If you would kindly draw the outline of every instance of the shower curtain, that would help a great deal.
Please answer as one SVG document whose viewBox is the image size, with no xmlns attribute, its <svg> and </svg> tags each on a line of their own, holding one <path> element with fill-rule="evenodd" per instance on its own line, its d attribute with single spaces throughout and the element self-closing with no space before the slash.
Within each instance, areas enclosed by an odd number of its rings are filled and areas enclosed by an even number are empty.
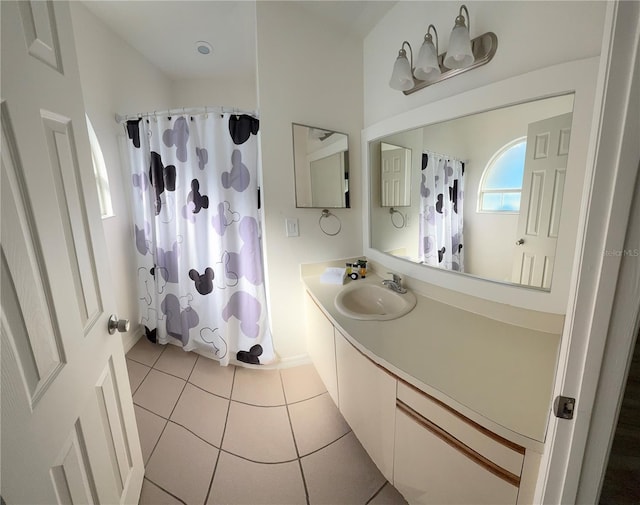
<svg viewBox="0 0 640 505">
<path fill-rule="evenodd" d="M 268 322 L 262 256 L 257 175 L 259 119 L 247 114 L 214 113 L 206 112 L 192 115 L 151 116 L 126 122 L 130 160 L 140 313 L 148 338 L 161 344 L 172 343 L 179 345 L 186 351 L 195 350 L 226 365 L 232 360 L 255 365 L 273 362 L 275 358 Z"/>
<path fill-rule="evenodd" d="M 429 151 L 424 151 L 422 159 L 422 173 L 419 226 L 419 258 L 423 263 L 451 270 L 463 272 L 464 268 L 463 235 L 464 165 L 461 161 Z"/>
</svg>

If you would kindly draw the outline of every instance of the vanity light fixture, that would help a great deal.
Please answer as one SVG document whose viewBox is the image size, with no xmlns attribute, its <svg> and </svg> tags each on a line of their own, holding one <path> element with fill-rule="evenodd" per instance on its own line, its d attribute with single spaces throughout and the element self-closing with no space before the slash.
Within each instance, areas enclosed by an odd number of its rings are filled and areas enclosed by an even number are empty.
<svg viewBox="0 0 640 505">
<path fill-rule="evenodd" d="M 418 55 L 415 68 L 413 68 L 413 58 L 411 45 L 408 41 L 403 42 L 394 66 L 389 84 L 391 88 L 401 91 L 407 95 L 431 85 L 488 63 L 496 53 L 498 42 L 497 36 L 492 32 L 485 33 L 471 40 L 469 34 L 470 22 L 467 6 L 461 5 L 449 42 L 449 47 L 446 53 L 438 54 L 438 35 L 434 25 L 429 25 Z M 411 62 L 407 59 L 405 45 L 409 47 L 411 55 Z M 433 42 L 432 29 L 435 36 L 435 48 Z"/>
<path fill-rule="evenodd" d="M 424 37 L 424 41 L 419 51 L 414 72 L 414 76 L 418 79 L 425 81 L 433 80 L 441 74 L 441 71 L 438 59 L 438 35 L 434 25 L 430 24 Z M 429 33 L 432 28 L 435 36 L 435 47 L 433 42 L 431 33 Z"/>
<path fill-rule="evenodd" d="M 412 73 L 413 61 L 413 57 L 411 45 L 406 41 L 404 41 L 399 52 L 393 68 L 392 75 L 389 84 L 391 88 L 401 91 L 407 91 L 414 87 L 414 82 Z M 407 47 L 408 45 L 411 56 L 411 63 L 407 59 L 404 47 L 406 43 Z"/>
<path fill-rule="evenodd" d="M 468 10 L 464 4 L 460 9 L 459 14 L 455 19 L 455 23 L 449 39 L 449 48 L 443 62 L 445 67 L 452 69 L 461 69 L 466 68 L 473 64 L 475 59 L 472 50 L 470 38 L 470 23 Z M 466 14 L 466 20 L 469 20 L 469 28 L 465 23 L 465 18 L 463 14 L 463 9 Z"/>
</svg>

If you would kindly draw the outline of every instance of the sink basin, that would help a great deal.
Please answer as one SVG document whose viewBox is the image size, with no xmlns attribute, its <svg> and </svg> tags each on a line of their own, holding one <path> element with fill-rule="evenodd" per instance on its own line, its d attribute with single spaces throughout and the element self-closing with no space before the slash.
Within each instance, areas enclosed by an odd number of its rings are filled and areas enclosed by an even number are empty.
<svg viewBox="0 0 640 505">
<path fill-rule="evenodd" d="M 335 306 L 340 313 L 350 318 L 362 320 L 389 320 L 398 318 L 410 312 L 416 306 L 416 296 L 410 292 L 401 294 L 381 285 L 361 282 L 357 282 L 344 288 L 337 294 L 334 302 Z"/>
</svg>

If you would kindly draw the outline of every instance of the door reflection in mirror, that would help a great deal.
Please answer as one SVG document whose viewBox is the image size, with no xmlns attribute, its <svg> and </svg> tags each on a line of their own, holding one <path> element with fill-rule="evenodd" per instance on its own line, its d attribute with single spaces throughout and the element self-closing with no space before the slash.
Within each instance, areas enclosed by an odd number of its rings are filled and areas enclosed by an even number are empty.
<svg viewBox="0 0 640 505">
<path fill-rule="evenodd" d="M 293 123 L 292 128 L 296 203 L 297 208 L 349 208 L 349 174 L 348 151 L 348 135 L 322 128 Z"/>
<path fill-rule="evenodd" d="M 462 272 L 487 279 L 547 290 L 551 287 L 558 231 L 560 227 L 562 200 L 568 155 L 574 98 L 572 93 L 504 107 L 389 135 L 369 142 L 371 248 L 424 265 L 424 235 L 421 231 L 421 196 L 422 168 L 419 153 L 429 152 L 442 153 L 447 157 L 464 161 L 464 188 L 460 194 L 464 201 L 463 219 L 464 237 L 463 247 L 464 255 Z M 494 212 L 482 207 L 477 200 L 483 196 L 481 181 L 490 162 L 502 148 L 514 140 L 526 138 L 526 155 L 521 194 L 520 211 Z M 400 230 L 389 223 L 388 210 L 382 207 L 381 174 L 381 143 L 405 147 L 413 152 L 410 177 L 410 202 L 402 209 L 408 224 Z M 524 245 L 515 245 L 519 238 L 524 238 Z M 495 188 L 507 193 L 514 188 Z"/>
<path fill-rule="evenodd" d="M 400 146 L 383 142 L 380 144 L 381 154 L 381 205 L 384 207 L 394 207 L 409 206 L 411 199 L 410 189 L 411 183 L 411 150 Z"/>
</svg>

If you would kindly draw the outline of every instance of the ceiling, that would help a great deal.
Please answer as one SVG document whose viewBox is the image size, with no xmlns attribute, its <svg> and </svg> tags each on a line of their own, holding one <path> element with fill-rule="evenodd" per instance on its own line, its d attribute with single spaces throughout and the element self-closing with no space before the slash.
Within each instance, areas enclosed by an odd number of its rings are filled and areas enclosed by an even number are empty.
<svg viewBox="0 0 640 505">
<path fill-rule="evenodd" d="M 85 0 L 84 3 L 91 12 L 106 23 L 113 31 L 172 79 L 224 78 L 254 75 L 256 66 L 255 34 L 256 18 L 256 6 L 254 1 L 129 0 L 125 1 Z M 396 2 L 392 1 L 345 1 L 318 0 L 290 2 L 292 9 L 300 9 L 312 17 L 322 19 L 336 29 L 362 39 Z M 195 43 L 202 40 L 209 42 L 213 47 L 212 53 L 205 56 L 197 53 Z"/>
</svg>

